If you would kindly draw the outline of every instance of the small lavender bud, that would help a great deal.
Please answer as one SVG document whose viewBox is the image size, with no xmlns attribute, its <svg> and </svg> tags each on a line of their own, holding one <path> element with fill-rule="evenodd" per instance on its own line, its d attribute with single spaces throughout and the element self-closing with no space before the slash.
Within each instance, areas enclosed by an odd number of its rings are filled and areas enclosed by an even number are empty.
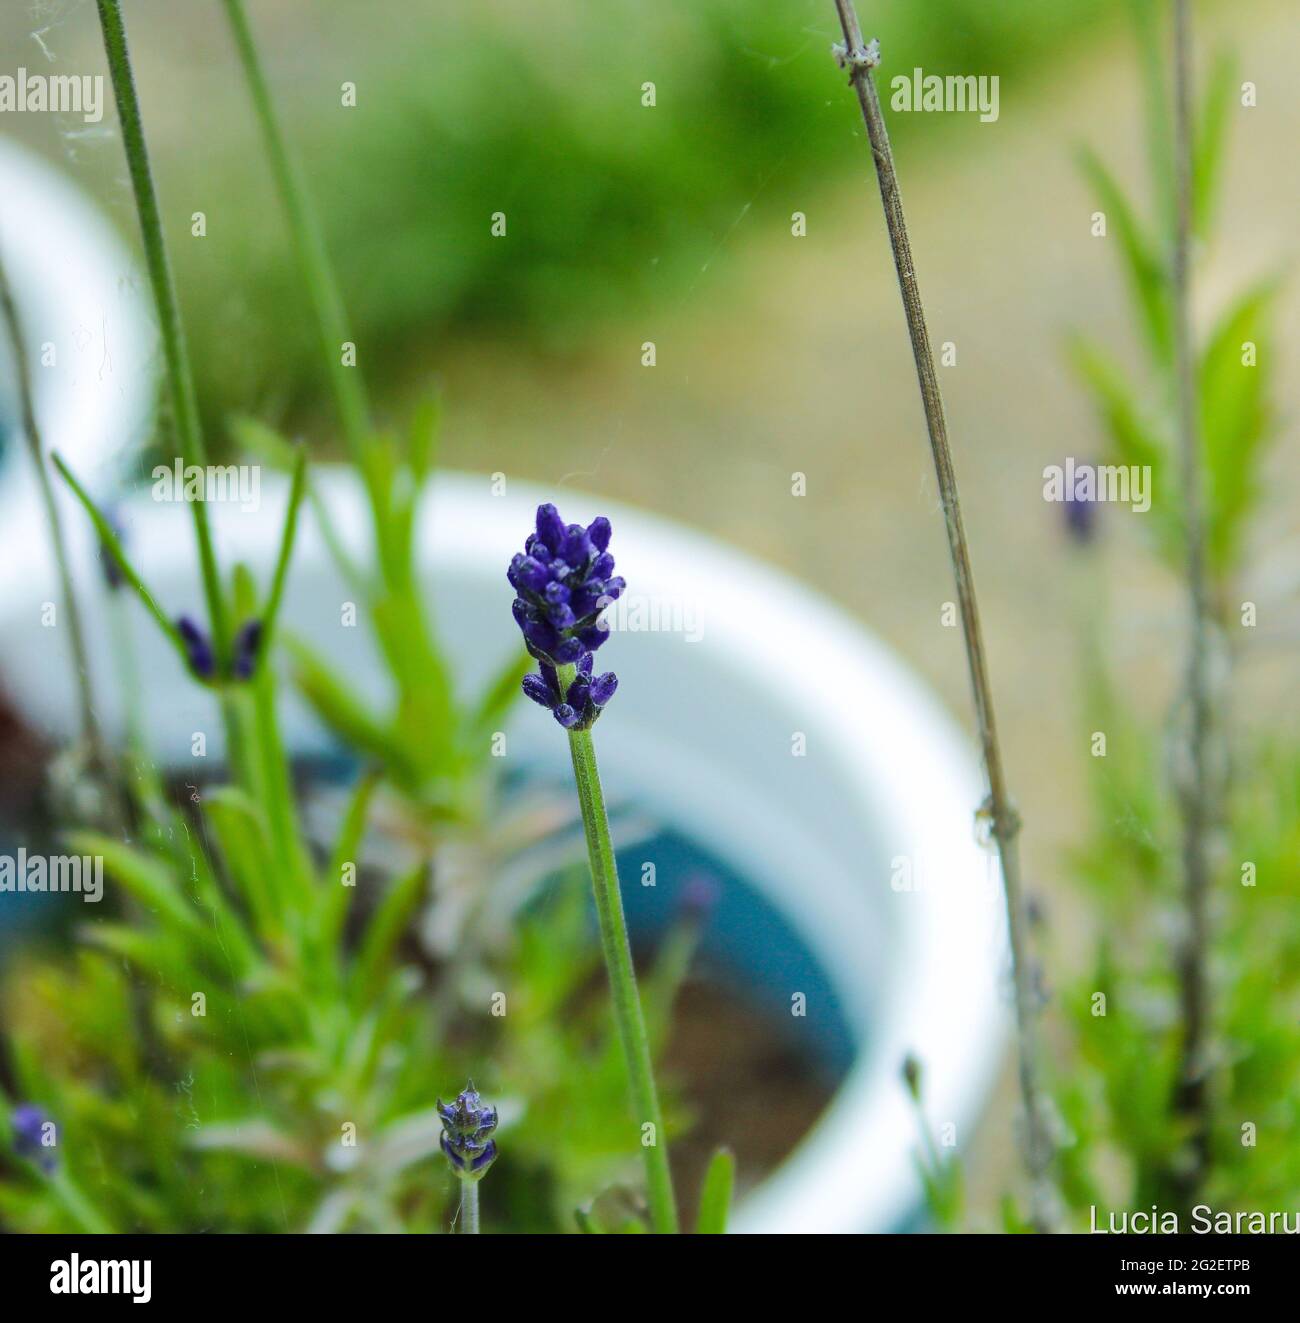
<svg viewBox="0 0 1300 1323">
<path fill-rule="evenodd" d="M 613 696 L 618 684 L 617 676 L 612 672 L 606 672 L 592 681 L 590 687 L 590 698 L 597 708 L 603 708 Z"/>
<path fill-rule="evenodd" d="M 182 615 L 176 622 L 176 627 L 183 643 L 190 666 L 194 673 L 204 679 L 211 679 L 215 672 L 215 658 L 209 638 L 190 617 Z"/>
<path fill-rule="evenodd" d="M 603 516 L 597 516 L 587 528 L 587 534 L 591 542 L 598 552 L 606 552 L 612 533 L 612 528 L 609 519 Z"/>
<path fill-rule="evenodd" d="M 496 1143 L 489 1137 L 498 1124 L 497 1108 L 484 1103 L 470 1080 L 453 1104 L 445 1104 L 439 1099 L 436 1105 L 444 1128 L 440 1138 L 441 1148 L 457 1175 L 463 1179 L 476 1181 L 481 1179 L 497 1156 Z"/>
<path fill-rule="evenodd" d="M 245 680 L 251 678 L 255 667 L 262 637 L 262 624 L 260 620 L 254 619 L 245 622 L 236 636 L 233 653 L 232 672 L 236 679 Z"/>
<path fill-rule="evenodd" d="M 532 701 L 549 709 L 555 705 L 555 697 L 543 677 L 537 674 L 529 673 L 523 677 L 522 685 L 523 691 Z"/>
<path fill-rule="evenodd" d="M 576 569 L 585 565 L 590 558 L 592 547 L 585 529 L 578 525 L 570 525 L 567 530 L 561 549 L 561 557 L 567 566 Z"/>
<path fill-rule="evenodd" d="M 558 555 L 566 533 L 566 527 L 555 506 L 549 503 L 539 506 L 536 515 L 536 532 L 538 540 L 549 550 L 552 556 Z"/>
</svg>

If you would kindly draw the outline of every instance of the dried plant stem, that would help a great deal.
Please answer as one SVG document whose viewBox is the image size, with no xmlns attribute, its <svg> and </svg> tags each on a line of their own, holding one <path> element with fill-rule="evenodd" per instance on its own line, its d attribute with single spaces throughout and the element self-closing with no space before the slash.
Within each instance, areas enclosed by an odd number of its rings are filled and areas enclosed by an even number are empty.
<svg viewBox="0 0 1300 1323">
<path fill-rule="evenodd" d="M 101 773 L 108 771 L 107 754 L 95 711 L 93 689 L 82 617 L 74 589 L 66 543 L 35 412 L 29 361 L 23 330 L 4 263 L 0 259 L 0 312 L 12 348 L 22 424 L 35 470 L 55 558 L 67 622 L 71 656 L 79 699 L 82 739 L 93 763 Z"/>
<path fill-rule="evenodd" d="M 141 230 L 142 243 L 158 318 L 174 425 L 185 464 L 204 467 L 206 459 L 196 395 L 163 234 L 119 0 L 96 0 L 101 28 Z M 231 632 L 204 501 L 190 501 L 215 652 L 219 666 L 223 670 L 230 657 Z"/>
<path fill-rule="evenodd" d="M 632 1105 L 638 1128 L 650 1122 L 654 1131 L 649 1137 L 641 1135 L 652 1224 L 657 1233 L 673 1233 L 679 1230 L 666 1139 L 654 1076 L 649 1042 L 633 966 L 608 820 L 590 730 L 569 731 L 570 748 L 586 838 L 603 955 L 609 980 L 614 1016 L 625 1059 Z M 573 665 L 558 667 L 559 682 L 564 693 L 577 674 Z"/>
<path fill-rule="evenodd" d="M 943 407 L 889 139 L 871 70 L 879 55 L 865 45 L 852 0 L 834 0 L 846 43 L 842 55 L 860 104 L 872 152 L 908 328 L 945 519 L 989 793 L 987 807 L 1001 863 L 1013 967 L 1014 996 L 1018 1038 L 1018 1071 L 1025 1126 L 1023 1152 L 1031 1188 L 1031 1222 L 1038 1231 L 1056 1230 L 1057 1202 L 1052 1175 L 1054 1144 L 1040 1082 L 1036 1001 L 1017 839 L 1021 824 L 1007 790 L 973 579 Z"/>
<path fill-rule="evenodd" d="M 1208 757 L 1210 706 L 1208 659 L 1210 622 L 1206 568 L 1196 369 L 1190 310 L 1190 254 L 1193 206 L 1191 28 L 1188 0 L 1173 0 L 1174 130 L 1176 209 L 1172 273 L 1174 348 L 1177 379 L 1177 414 L 1185 529 L 1186 572 L 1190 613 L 1186 687 L 1188 710 L 1186 782 L 1182 789 L 1184 893 L 1187 925 L 1179 965 L 1180 996 L 1183 1034 L 1175 1107 L 1189 1125 L 1193 1160 L 1179 1180 L 1187 1196 L 1194 1194 L 1201 1181 L 1207 1158 L 1209 1116 L 1205 1058 L 1209 1021 L 1208 959 L 1210 871 L 1206 844 L 1213 814 Z"/>
</svg>

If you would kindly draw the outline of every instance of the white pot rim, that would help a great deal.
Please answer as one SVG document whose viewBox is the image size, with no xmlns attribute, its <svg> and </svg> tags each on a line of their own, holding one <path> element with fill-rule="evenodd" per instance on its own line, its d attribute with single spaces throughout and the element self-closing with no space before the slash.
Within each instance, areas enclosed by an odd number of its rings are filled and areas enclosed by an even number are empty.
<svg viewBox="0 0 1300 1323">
<path fill-rule="evenodd" d="M 15 141 L 0 136 L 0 194 L 5 200 L 5 215 L 0 217 L 0 245 L 27 343 L 36 416 L 46 451 L 59 453 L 92 492 L 120 482 L 120 460 L 146 428 L 153 404 L 155 335 L 147 317 L 136 264 L 108 222 L 71 180 Z M 34 470 L 22 438 L 15 429 L 11 451 L 0 459 L 0 508 L 4 513 L 3 545 L 22 570 L 28 549 L 49 540 Z M 85 518 L 78 516 L 75 499 L 56 475 L 53 484 L 68 539 L 74 545 L 91 541 Z M 45 362 L 47 345 L 54 359 Z"/>
</svg>

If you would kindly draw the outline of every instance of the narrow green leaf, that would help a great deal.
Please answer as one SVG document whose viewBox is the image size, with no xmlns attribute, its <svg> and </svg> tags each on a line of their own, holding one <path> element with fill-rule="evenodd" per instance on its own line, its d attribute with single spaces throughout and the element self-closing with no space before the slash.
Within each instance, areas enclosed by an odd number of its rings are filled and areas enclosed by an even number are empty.
<svg viewBox="0 0 1300 1323">
<path fill-rule="evenodd" d="M 1081 155 L 1081 167 L 1107 217 L 1109 230 L 1119 239 L 1124 260 L 1124 270 L 1132 294 L 1142 311 L 1143 323 L 1153 360 L 1164 368 L 1172 362 L 1172 311 L 1167 273 L 1160 249 L 1142 225 L 1119 186 L 1095 153 L 1085 148 Z"/>
<path fill-rule="evenodd" d="M 189 666 L 188 653 L 175 625 L 165 614 L 130 562 L 114 529 L 73 474 L 59 454 L 55 453 L 50 456 L 56 468 L 88 514 L 99 538 L 127 582 L 177 651 L 188 670 Z"/>
<path fill-rule="evenodd" d="M 435 461 L 437 440 L 440 432 L 442 404 L 441 394 L 434 392 L 419 403 L 412 416 L 408 429 L 407 458 L 415 483 L 417 495 Z"/>
<path fill-rule="evenodd" d="M 1269 396 L 1270 359 L 1261 344 L 1267 333 L 1267 323 L 1278 284 L 1269 280 L 1245 292 L 1222 315 L 1211 334 L 1199 364 L 1200 422 L 1206 469 L 1210 557 L 1219 569 L 1230 569 L 1238 553 L 1243 529 L 1260 490 L 1259 463 L 1276 420 Z M 1253 367 L 1242 363 L 1244 345 L 1254 343 L 1257 357 Z"/>
<path fill-rule="evenodd" d="M 102 857 L 105 871 L 128 891 L 143 906 L 161 920 L 189 932 L 202 931 L 202 922 L 198 912 L 181 891 L 173 872 L 158 860 L 114 838 L 90 831 L 77 831 L 69 834 L 68 841 L 74 853 Z"/>
<path fill-rule="evenodd" d="M 364 1000 L 369 1000 L 377 993 L 388 970 L 394 951 L 425 895 L 429 876 L 428 861 L 421 861 L 418 865 L 392 882 L 384 898 L 367 923 L 358 954 L 354 977 L 356 989 Z"/>
<path fill-rule="evenodd" d="M 380 769 L 372 767 L 365 770 L 358 779 L 347 808 L 324 878 L 325 895 L 322 910 L 321 942 L 326 950 L 332 952 L 336 947 L 353 889 L 342 884 L 343 867 L 347 864 L 356 865 L 373 795 L 381 779 Z"/>
<path fill-rule="evenodd" d="M 388 727 L 370 712 L 348 684 L 316 653 L 299 639 L 285 639 L 286 645 L 293 656 L 295 683 L 325 724 L 354 749 L 378 758 L 398 777 L 412 780 L 412 765 L 407 752 Z"/>
<path fill-rule="evenodd" d="M 233 787 L 218 787 L 204 792 L 203 803 L 205 817 L 211 826 L 232 879 L 253 915 L 257 929 L 264 933 L 278 935 L 282 930 L 279 880 L 267 823 L 260 806 L 243 791 Z"/>
<path fill-rule="evenodd" d="M 1197 237 L 1204 238 L 1210 231 L 1217 201 L 1230 110 L 1235 103 L 1235 94 L 1239 85 L 1236 59 L 1230 51 L 1219 50 L 1206 82 L 1193 147 L 1193 229 Z"/>
<path fill-rule="evenodd" d="M 532 662 L 525 650 L 511 653 L 497 671 L 479 700 L 470 724 L 472 752 L 481 751 L 485 757 L 488 752 L 488 741 L 522 692 L 521 685 L 524 676 L 531 668 Z"/>
<path fill-rule="evenodd" d="M 1098 345 L 1082 336 L 1073 336 L 1067 342 L 1067 353 L 1074 370 L 1091 392 L 1110 439 L 1114 458 L 1124 464 L 1151 465 L 1154 474 L 1164 466 L 1168 446 L 1160 435 L 1153 420 L 1142 411 L 1122 370 L 1112 357 Z"/>
<path fill-rule="evenodd" d="M 306 484 L 306 449 L 300 446 L 296 454 L 291 488 L 275 571 L 269 596 L 261 614 L 263 630 L 258 662 L 268 655 L 280 606 L 296 534 L 298 515 Z"/>
<path fill-rule="evenodd" d="M 702 1185 L 697 1223 L 697 1234 L 722 1234 L 726 1231 L 734 1183 L 735 1161 L 733 1153 L 728 1148 L 719 1148 L 712 1157 Z"/>
</svg>

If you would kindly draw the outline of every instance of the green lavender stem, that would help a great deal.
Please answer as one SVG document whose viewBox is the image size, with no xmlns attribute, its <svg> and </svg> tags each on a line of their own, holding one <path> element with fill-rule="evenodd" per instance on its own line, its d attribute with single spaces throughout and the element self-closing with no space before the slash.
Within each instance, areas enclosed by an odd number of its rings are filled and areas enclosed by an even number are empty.
<svg viewBox="0 0 1300 1323">
<path fill-rule="evenodd" d="M 311 198 L 279 126 L 271 96 L 241 0 L 223 0 L 249 88 L 273 174 L 286 214 L 302 277 L 315 313 L 322 357 L 328 368 L 331 386 L 352 456 L 364 475 L 369 471 L 364 461 L 365 444 L 370 433 L 369 410 L 363 379 L 358 369 L 344 366 L 341 357 L 342 344 L 347 340 L 346 314 Z"/>
<path fill-rule="evenodd" d="M 479 1205 L 479 1181 L 464 1179 L 461 1182 L 461 1205 L 460 1230 L 461 1234 L 480 1234 Z"/>
<path fill-rule="evenodd" d="M 103 39 L 120 122 L 123 144 L 140 222 L 142 243 L 159 321 L 172 413 L 183 459 L 187 465 L 206 466 L 206 457 L 195 390 L 151 172 L 119 0 L 97 0 Z M 216 658 L 221 669 L 229 659 L 231 642 L 224 598 L 205 506 L 201 500 L 189 502 L 194 522 Z"/>
<path fill-rule="evenodd" d="M 60 516 L 49 474 L 33 402 L 29 360 L 21 324 L 4 264 L 0 260 L 0 311 L 12 349 L 22 422 L 36 474 L 55 558 L 68 626 L 71 657 L 79 696 L 82 737 L 99 771 L 107 771 L 107 755 L 95 713 L 93 691 L 82 617 L 74 590 L 68 554 Z"/>
<path fill-rule="evenodd" d="M 643 1012 L 637 989 L 607 815 L 590 730 L 569 731 L 571 755 L 586 838 L 603 953 L 609 980 L 615 1019 L 626 1062 L 631 1097 L 638 1126 L 649 1122 L 653 1127 L 653 1143 L 643 1145 L 652 1225 L 657 1233 L 673 1233 L 679 1230 L 665 1135 Z M 566 693 L 577 671 L 573 665 L 558 667 L 559 682 Z"/>
</svg>

